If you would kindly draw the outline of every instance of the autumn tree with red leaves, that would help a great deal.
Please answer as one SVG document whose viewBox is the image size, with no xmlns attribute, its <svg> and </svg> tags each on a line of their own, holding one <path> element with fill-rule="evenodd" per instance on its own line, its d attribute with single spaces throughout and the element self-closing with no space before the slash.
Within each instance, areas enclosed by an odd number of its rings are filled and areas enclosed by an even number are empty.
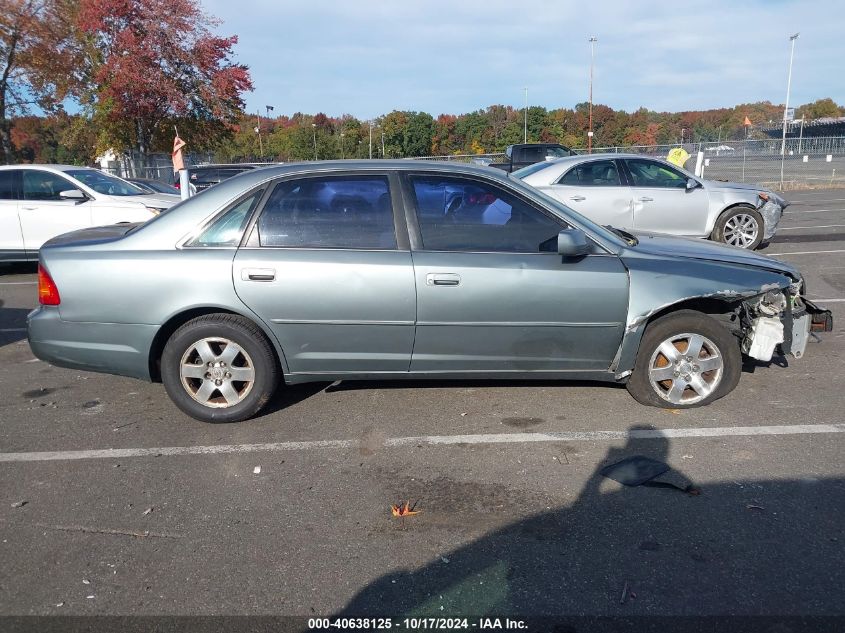
<svg viewBox="0 0 845 633">
<path fill-rule="evenodd" d="M 44 111 L 49 111 L 58 106 L 70 87 L 76 58 L 72 35 L 73 4 L 64 0 L 0 0 L 0 163 L 11 162 L 12 148 L 10 117 L 27 113 L 33 105 Z"/>
<path fill-rule="evenodd" d="M 194 127 L 206 124 L 213 127 L 236 120 L 243 111 L 242 92 L 253 90 L 248 68 L 231 60 L 233 46 L 237 43 L 237 36 L 223 37 L 211 33 L 218 21 L 205 14 L 195 0 L 80 0 L 77 24 L 85 47 L 84 86 L 79 96 L 101 127 L 99 148 L 136 149 L 143 157 L 152 149 L 155 142 L 169 141 L 173 129 L 161 129 L 176 120 L 186 120 Z"/>
</svg>

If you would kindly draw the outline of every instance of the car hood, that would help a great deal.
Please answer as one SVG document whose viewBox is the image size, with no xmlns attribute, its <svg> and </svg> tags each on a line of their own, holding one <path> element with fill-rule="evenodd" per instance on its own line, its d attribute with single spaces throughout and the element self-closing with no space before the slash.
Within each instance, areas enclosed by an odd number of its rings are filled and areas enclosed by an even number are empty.
<svg viewBox="0 0 845 633">
<path fill-rule="evenodd" d="M 151 194 L 132 196 L 108 196 L 108 200 L 116 202 L 129 202 L 142 204 L 147 207 L 166 209 L 180 202 L 181 198 L 177 195 L 163 194 Z"/>
<path fill-rule="evenodd" d="M 108 241 L 122 237 L 142 223 L 123 223 L 121 224 L 111 225 L 87 228 L 62 234 L 47 241 L 42 247 L 63 246 L 74 244 Z"/>
<path fill-rule="evenodd" d="M 669 236 L 655 233 L 631 231 L 639 240 L 638 245 L 627 248 L 634 253 L 664 257 L 673 257 L 735 264 L 773 271 L 787 275 L 797 280 L 801 278 L 799 271 L 790 264 L 743 249 L 698 239 Z"/>
</svg>

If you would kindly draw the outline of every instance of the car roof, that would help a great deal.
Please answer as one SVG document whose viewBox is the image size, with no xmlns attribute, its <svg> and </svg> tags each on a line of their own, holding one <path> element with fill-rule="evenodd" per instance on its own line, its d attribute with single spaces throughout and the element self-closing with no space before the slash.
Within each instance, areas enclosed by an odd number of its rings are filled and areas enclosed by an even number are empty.
<svg viewBox="0 0 845 633">
<path fill-rule="evenodd" d="M 8 165 L 0 166 L 0 170 L 17 169 L 43 169 L 51 171 L 64 172 L 74 170 L 85 170 L 98 171 L 100 170 L 85 166 L 61 164 L 20 164 L 16 165 Z"/>
</svg>

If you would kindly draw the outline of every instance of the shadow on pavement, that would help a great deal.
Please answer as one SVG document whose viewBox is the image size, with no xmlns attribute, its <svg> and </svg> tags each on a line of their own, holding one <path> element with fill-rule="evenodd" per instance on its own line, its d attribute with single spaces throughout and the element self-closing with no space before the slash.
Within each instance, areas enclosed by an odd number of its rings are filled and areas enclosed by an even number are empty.
<svg viewBox="0 0 845 633">
<path fill-rule="evenodd" d="M 4 307 L 4 302 L 0 299 L 0 347 L 17 342 L 26 338 L 26 316 L 30 311 L 29 309 L 19 308 L 10 308 Z"/>
<path fill-rule="evenodd" d="M 698 485 L 698 497 L 670 487 L 622 487 L 601 477 L 599 470 L 632 454 L 668 462 L 669 439 L 661 437 L 651 439 L 629 439 L 623 448 L 611 448 L 571 505 L 543 512 L 487 533 L 484 537 L 452 550 L 422 568 L 387 574 L 360 591 L 337 616 L 451 617 L 484 616 L 554 618 L 529 627 L 531 631 L 574 631 L 621 630 L 622 621 L 632 624 L 623 630 L 700 630 L 683 617 L 713 616 L 714 630 L 737 630 L 738 621 L 725 616 L 765 616 L 742 620 L 742 631 L 828 631 L 845 623 L 842 522 L 845 514 L 845 481 L 838 479 L 735 481 Z M 430 540 L 442 526 L 435 519 L 427 524 L 424 512 L 408 520 L 406 530 L 421 530 Z M 437 488 L 417 491 L 432 511 L 439 504 Z M 486 499 L 465 499 L 483 525 Z M 683 487 L 690 482 L 676 469 L 668 481 Z M 443 542 L 459 531 L 443 532 Z M 564 468 L 559 476 L 563 484 L 567 476 Z"/>
</svg>

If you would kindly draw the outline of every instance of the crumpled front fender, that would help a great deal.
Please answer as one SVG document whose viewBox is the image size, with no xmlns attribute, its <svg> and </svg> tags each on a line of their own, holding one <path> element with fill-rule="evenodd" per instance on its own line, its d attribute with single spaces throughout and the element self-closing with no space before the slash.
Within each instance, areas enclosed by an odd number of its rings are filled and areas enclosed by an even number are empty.
<svg viewBox="0 0 845 633">
<path fill-rule="evenodd" d="M 704 299 L 725 301 L 726 311 L 731 309 L 730 305 L 772 290 L 786 288 L 794 281 L 785 274 L 755 267 L 690 259 L 669 261 L 664 259 L 632 258 L 625 261 L 629 271 L 630 294 L 625 333 L 618 353 L 611 368 L 617 379 L 625 379 L 633 369 L 643 332 L 651 317 L 667 308 L 693 300 Z"/>
</svg>

